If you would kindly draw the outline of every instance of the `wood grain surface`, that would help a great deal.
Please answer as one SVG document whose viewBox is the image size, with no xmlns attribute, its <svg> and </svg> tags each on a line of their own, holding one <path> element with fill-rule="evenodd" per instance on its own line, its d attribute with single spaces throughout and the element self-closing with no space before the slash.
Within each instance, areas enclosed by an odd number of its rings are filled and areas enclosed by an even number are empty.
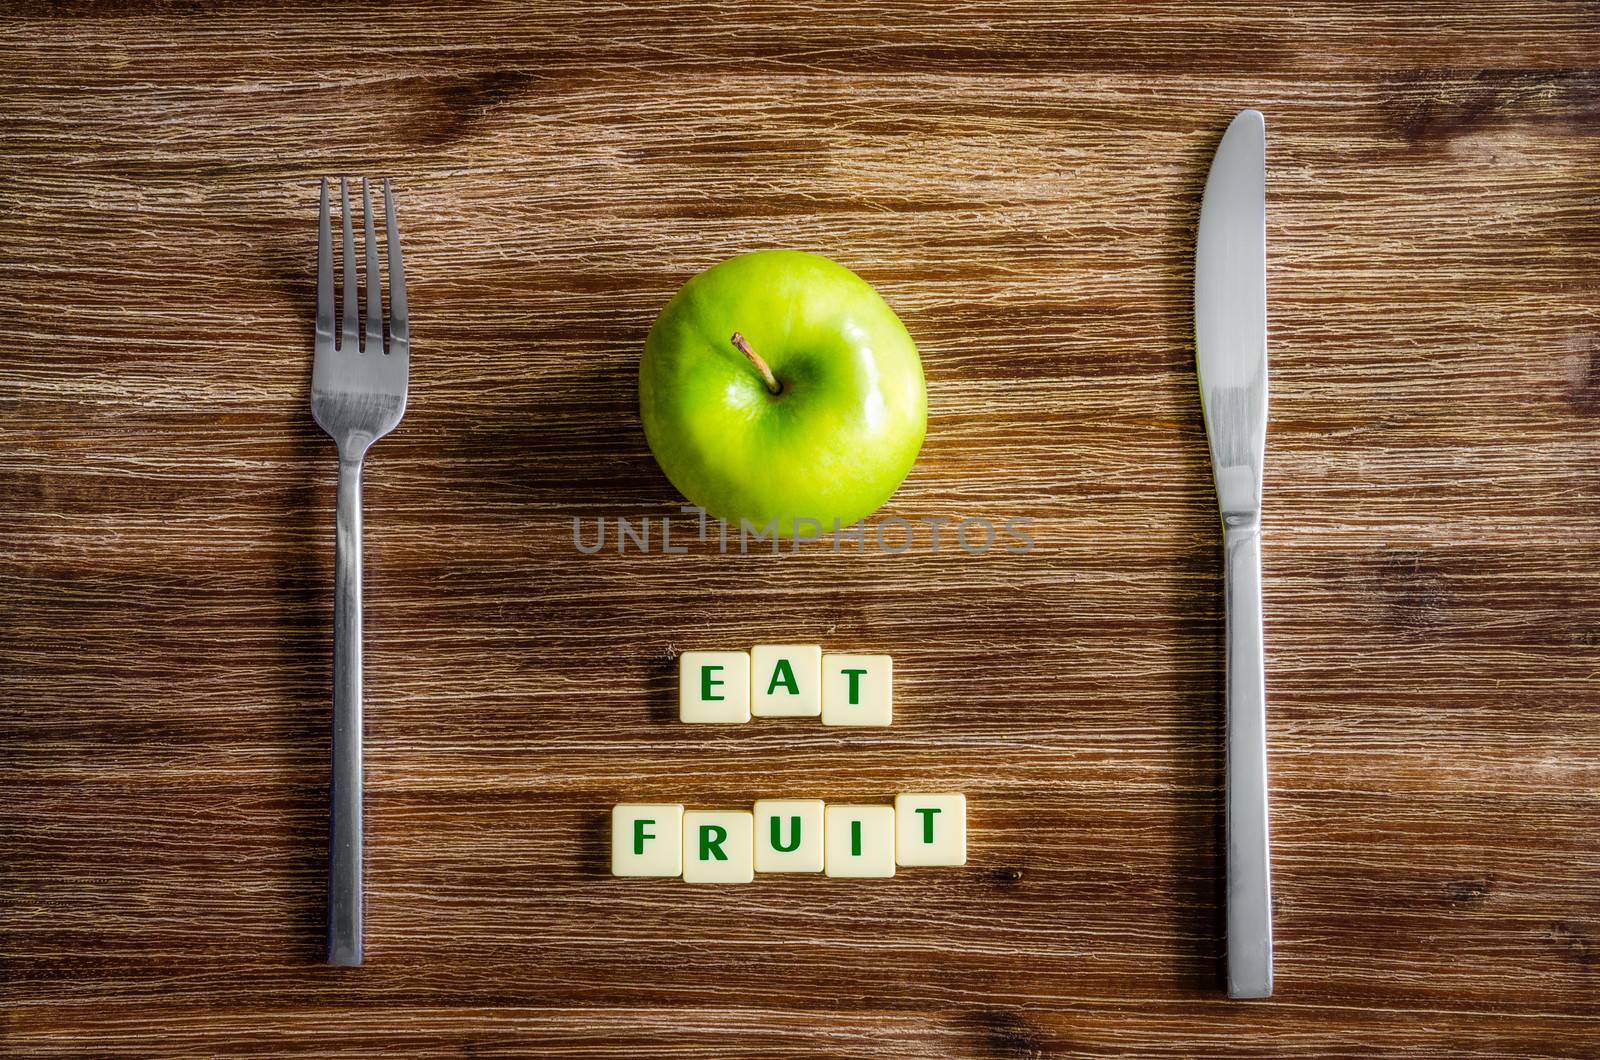
<svg viewBox="0 0 1600 1060">
<path fill-rule="evenodd" d="M 0 16 L 0 966 L 5 1056 L 861 1056 L 1600 1056 L 1600 11 L 1592 4 L 873 3 L 329 5 L 10 2 Z M 571 521 L 675 515 L 680 501 L 651 460 L 636 416 L 636 359 L 654 314 L 684 279 L 730 254 L 773 245 L 820 250 L 877 284 L 920 342 L 929 381 L 930 435 L 916 468 L 883 516 L 1032 519 L 1034 552 L 972 556 L 928 540 L 903 555 L 579 554 Z M 1276 999 L 1232 1004 L 1220 992 L 1220 620 L 1218 532 L 1192 366 L 1189 259 L 1205 168 L 1228 117 L 1248 104 L 1269 117 L 1272 380 L 1265 560 L 1278 948 Z M 368 965 L 321 967 L 331 644 L 333 450 L 308 416 L 316 180 L 328 172 L 393 176 L 405 235 L 415 343 L 410 411 L 367 465 Z M 971 864 L 875 882 L 769 877 L 741 890 L 609 878 L 604 824 L 623 798 L 735 806 L 770 793 L 870 800 L 925 787 L 965 790 L 971 803 Z M 709 732 L 673 721 L 674 653 L 773 638 L 895 654 L 898 716 L 888 731 L 840 731 L 791 720 Z"/>
</svg>

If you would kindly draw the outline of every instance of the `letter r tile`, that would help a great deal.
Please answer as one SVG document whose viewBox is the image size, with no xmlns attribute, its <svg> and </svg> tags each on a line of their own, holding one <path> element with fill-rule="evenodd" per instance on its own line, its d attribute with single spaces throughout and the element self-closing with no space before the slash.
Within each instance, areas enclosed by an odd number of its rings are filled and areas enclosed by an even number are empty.
<svg viewBox="0 0 1600 1060">
<path fill-rule="evenodd" d="M 754 873 L 753 848 L 753 814 L 749 811 L 688 810 L 683 814 L 683 878 L 686 883 L 710 883 L 733 884 L 752 882 Z"/>
</svg>

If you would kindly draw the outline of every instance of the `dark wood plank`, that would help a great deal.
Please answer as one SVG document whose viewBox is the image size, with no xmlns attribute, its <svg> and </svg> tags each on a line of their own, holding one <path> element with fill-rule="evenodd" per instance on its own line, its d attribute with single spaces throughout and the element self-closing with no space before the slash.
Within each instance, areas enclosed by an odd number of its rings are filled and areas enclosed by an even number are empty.
<svg viewBox="0 0 1600 1060">
<path fill-rule="evenodd" d="M 872 5 L 452 6 L 13 4 L 0 19 L 0 588 L 0 979 L 7 1055 L 461 1055 L 846 1056 L 1229 1055 L 1593 1056 L 1600 1037 L 1600 572 L 1600 299 L 1595 178 L 1600 169 L 1600 34 L 1591 4 L 1312 4 L 1252 13 L 1225 4 L 876 3 Z M 579 554 L 572 522 L 678 514 L 637 426 L 633 373 L 652 316 L 686 277 L 732 253 L 777 244 L 827 252 L 879 286 L 920 342 L 929 379 L 930 438 L 888 515 L 1032 520 L 1032 554 L 934 552 L 926 529 L 908 555 Z M 1250 103 L 1269 115 L 1273 397 L 1266 560 L 1279 956 L 1277 999 L 1245 1006 L 1219 997 L 1220 634 L 1216 526 L 1192 368 L 1189 255 L 1204 168 L 1228 115 Z M 369 965 L 349 973 L 320 968 L 331 606 L 332 453 L 307 414 L 315 177 L 342 170 L 394 175 L 402 203 L 416 347 L 411 409 L 368 470 Z M 736 893 L 608 878 L 602 828 L 609 804 L 629 797 L 739 804 L 771 792 L 874 799 L 922 785 L 965 789 L 972 807 L 972 864 L 873 884 L 768 878 Z M 673 723 L 674 653 L 774 637 L 895 653 L 899 706 L 892 730 L 843 733 L 793 721 L 708 733 Z"/>
</svg>

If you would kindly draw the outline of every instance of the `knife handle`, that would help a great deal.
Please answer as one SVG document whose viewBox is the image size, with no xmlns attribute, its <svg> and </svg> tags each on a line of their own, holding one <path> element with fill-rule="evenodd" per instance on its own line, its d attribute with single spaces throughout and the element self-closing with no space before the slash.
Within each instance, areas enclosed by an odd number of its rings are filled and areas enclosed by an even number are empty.
<svg viewBox="0 0 1600 1060">
<path fill-rule="evenodd" d="M 1259 516 L 1225 516 L 1226 702 L 1227 973 L 1230 998 L 1266 998 L 1272 994 L 1272 941 L 1263 630 L 1260 565 L 1260 531 Z"/>
</svg>

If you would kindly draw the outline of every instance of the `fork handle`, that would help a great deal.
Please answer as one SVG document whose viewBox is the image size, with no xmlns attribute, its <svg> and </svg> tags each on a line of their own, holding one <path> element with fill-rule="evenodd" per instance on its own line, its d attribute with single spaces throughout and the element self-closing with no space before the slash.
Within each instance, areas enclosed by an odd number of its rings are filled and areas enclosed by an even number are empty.
<svg viewBox="0 0 1600 1060">
<path fill-rule="evenodd" d="M 335 586 L 331 803 L 327 922 L 327 963 L 340 966 L 359 966 L 363 958 L 362 685 L 362 572 L 361 459 L 340 456 L 336 512 L 336 565 Z"/>
<path fill-rule="evenodd" d="M 1272 994 L 1272 946 L 1263 627 L 1260 566 L 1260 525 L 1257 517 L 1236 517 L 1225 521 L 1226 699 L 1227 965 L 1228 993 L 1233 998 L 1265 998 Z"/>
</svg>

